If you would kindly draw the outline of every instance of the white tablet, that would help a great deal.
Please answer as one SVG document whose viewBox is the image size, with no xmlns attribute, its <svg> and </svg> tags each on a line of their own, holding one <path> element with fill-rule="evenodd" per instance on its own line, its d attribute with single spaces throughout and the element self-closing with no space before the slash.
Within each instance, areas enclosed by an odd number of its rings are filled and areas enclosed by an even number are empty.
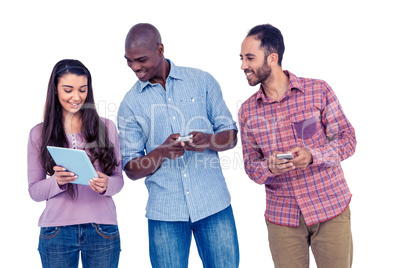
<svg viewBox="0 0 402 268">
<path fill-rule="evenodd" d="M 79 177 L 73 183 L 85 185 L 89 185 L 89 180 L 98 177 L 98 176 L 87 154 L 84 150 L 64 148 L 61 147 L 47 146 L 48 150 L 55 162 L 57 166 L 65 167 L 68 171 L 75 173 Z"/>
</svg>

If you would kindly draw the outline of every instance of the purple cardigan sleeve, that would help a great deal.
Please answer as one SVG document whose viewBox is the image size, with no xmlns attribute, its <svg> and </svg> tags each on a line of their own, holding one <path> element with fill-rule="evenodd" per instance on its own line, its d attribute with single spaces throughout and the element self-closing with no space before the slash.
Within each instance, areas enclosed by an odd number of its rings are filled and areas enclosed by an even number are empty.
<svg viewBox="0 0 402 268">
<path fill-rule="evenodd" d="M 124 183 L 122 172 L 122 166 L 120 150 L 119 139 L 117 130 L 115 124 L 111 121 L 106 119 L 105 123 L 107 126 L 108 131 L 109 139 L 114 145 L 115 154 L 117 159 L 118 164 L 115 168 L 113 172 L 109 177 L 109 182 L 108 187 L 104 195 L 108 196 L 112 196 L 120 192 L 123 187 Z"/>
<path fill-rule="evenodd" d="M 47 178 L 47 175 L 40 162 L 40 139 L 42 123 L 32 129 L 29 136 L 28 145 L 28 170 L 27 168 L 28 176 L 29 194 L 33 200 L 38 202 L 47 200 L 65 191 L 67 187 L 60 188 L 57 183 L 53 176 Z"/>
</svg>

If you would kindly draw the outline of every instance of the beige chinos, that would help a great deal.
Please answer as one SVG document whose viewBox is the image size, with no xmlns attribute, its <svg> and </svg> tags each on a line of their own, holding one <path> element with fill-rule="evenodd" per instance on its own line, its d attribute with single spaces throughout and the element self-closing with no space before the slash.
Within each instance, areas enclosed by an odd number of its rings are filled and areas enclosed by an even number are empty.
<svg viewBox="0 0 402 268">
<path fill-rule="evenodd" d="M 327 221 L 310 226 L 306 226 L 304 219 L 300 214 L 300 223 L 298 228 L 277 225 L 266 221 L 268 230 L 269 243 L 273 260 L 276 268 L 305 268 L 309 267 L 309 249 L 310 245 L 318 268 L 349 268 L 352 266 L 353 254 L 353 244 L 351 231 L 350 212 L 349 206 L 344 212 L 335 218 Z"/>
</svg>

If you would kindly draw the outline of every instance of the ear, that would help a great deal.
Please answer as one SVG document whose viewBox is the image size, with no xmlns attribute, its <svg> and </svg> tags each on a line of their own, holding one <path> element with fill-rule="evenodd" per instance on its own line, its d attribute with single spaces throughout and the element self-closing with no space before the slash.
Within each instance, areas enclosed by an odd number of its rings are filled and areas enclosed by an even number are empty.
<svg viewBox="0 0 402 268">
<path fill-rule="evenodd" d="M 278 64 L 278 54 L 276 53 L 270 53 L 267 58 L 268 65 L 271 67 Z"/>
<path fill-rule="evenodd" d="M 163 56 L 164 52 L 164 47 L 162 43 L 161 43 L 159 44 L 158 44 L 157 48 L 157 52 L 159 56 Z"/>
</svg>

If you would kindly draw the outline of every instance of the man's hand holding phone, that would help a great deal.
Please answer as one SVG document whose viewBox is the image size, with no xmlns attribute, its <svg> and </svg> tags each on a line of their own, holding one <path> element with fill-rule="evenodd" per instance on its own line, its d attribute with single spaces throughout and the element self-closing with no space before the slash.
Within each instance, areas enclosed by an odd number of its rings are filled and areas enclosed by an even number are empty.
<svg viewBox="0 0 402 268">
<path fill-rule="evenodd" d="M 312 162 L 313 164 L 313 158 L 311 153 L 307 149 L 299 147 L 296 147 L 290 150 L 290 152 L 296 157 L 289 162 L 293 163 L 296 169 L 306 169 Z"/>
<path fill-rule="evenodd" d="M 299 147 L 294 147 L 289 152 L 285 153 L 277 151 L 274 151 L 268 160 L 268 166 L 270 171 L 275 175 L 280 175 L 286 172 L 296 169 L 306 169 L 313 161 L 312 155 L 307 149 Z"/>
<path fill-rule="evenodd" d="M 211 134 L 206 134 L 201 132 L 197 132 L 193 131 L 188 136 L 182 137 L 180 138 L 182 143 L 183 141 L 184 143 L 184 149 L 188 151 L 201 152 L 205 151 L 206 147 L 207 149 L 210 144 L 211 140 Z"/>
<path fill-rule="evenodd" d="M 280 175 L 288 171 L 295 169 L 295 167 L 293 163 L 289 162 L 289 160 L 294 156 L 289 153 L 284 154 L 283 152 L 278 151 L 274 151 L 271 155 L 268 160 L 268 167 L 271 172 L 275 175 Z"/>
</svg>

